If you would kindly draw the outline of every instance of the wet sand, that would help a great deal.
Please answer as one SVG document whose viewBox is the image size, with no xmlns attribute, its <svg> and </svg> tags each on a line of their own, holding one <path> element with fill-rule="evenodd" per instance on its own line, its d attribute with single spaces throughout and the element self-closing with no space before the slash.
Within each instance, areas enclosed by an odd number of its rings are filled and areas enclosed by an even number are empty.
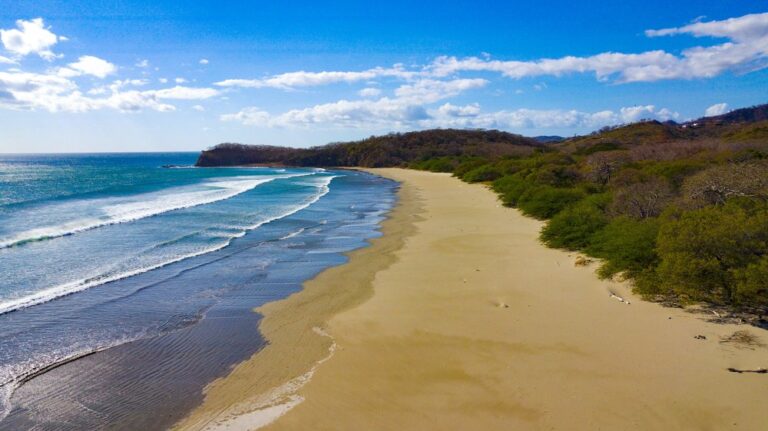
<svg viewBox="0 0 768 431">
<path fill-rule="evenodd" d="M 291 430 L 526 429 L 633 429 L 762 430 L 768 422 L 768 375 L 728 373 L 727 367 L 754 369 L 768 366 L 768 348 L 722 342 L 722 338 L 743 329 L 768 345 L 768 333 L 749 326 L 710 323 L 691 313 L 641 301 L 631 295 L 623 283 L 597 280 L 593 266 L 574 266 L 577 255 L 545 248 L 536 239 L 542 223 L 500 206 L 494 194 L 481 185 L 468 185 L 446 175 L 386 168 L 372 172 L 401 181 L 400 201 L 371 247 L 351 252 L 350 263 L 324 271 L 297 294 L 259 309 L 264 316 L 260 328 L 270 345 L 207 388 L 203 404 L 177 426 L 184 429 L 257 429 Z M 631 306 L 610 297 L 610 291 L 630 300 Z"/>
</svg>

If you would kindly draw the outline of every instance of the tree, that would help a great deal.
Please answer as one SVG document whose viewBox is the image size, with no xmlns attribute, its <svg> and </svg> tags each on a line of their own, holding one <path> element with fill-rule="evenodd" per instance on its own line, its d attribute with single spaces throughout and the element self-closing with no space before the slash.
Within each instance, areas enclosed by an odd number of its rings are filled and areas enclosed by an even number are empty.
<svg viewBox="0 0 768 431">
<path fill-rule="evenodd" d="M 629 160 L 627 154 L 623 151 L 611 151 L 607 152 L 600 152 L 590 155 L 586 160 L 589 178 L 604 187 L 610 180 L 616 171 Z"/>
<path fill-rule="evenodd" d="M 614 194 L 613 204 L 611 208 L 614 213 L 641 219 L 658 216 L 667 205 L 673 196 L 671 187 L 668 182 L 660 178 L 653 177 L 643 182 L 630 184 L 617 190 Z"/>
<path fill-rule="evenodd" d="M 768 256 L 763 256 L 757 261 L 750 264 L 746 267 L 735 272 L 736 279 L 735 294 L 736 302 L 743 305 L 751 305 L 757 307 L 768 307 Z"/>
<path fill-rule="evenodd" d="M 768 164 L 757 162 L 730 164 L 713 167 L 700 172 L 686 179 L 682 187 L 684 197 L 695 207 L 699 207 L 707 205 L 723 205 L 730 197 L 752 197 L 764 199 L 768 197 Z"/>
</svg>

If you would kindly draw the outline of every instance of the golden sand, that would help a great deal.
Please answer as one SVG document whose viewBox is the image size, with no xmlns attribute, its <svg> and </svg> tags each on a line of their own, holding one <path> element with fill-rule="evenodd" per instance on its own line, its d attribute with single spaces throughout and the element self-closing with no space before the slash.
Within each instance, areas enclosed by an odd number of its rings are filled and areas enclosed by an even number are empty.
<svg viewBox="0 0 768 431">
<path fill-rule="evenodd" d="M 768 374 L 731 374 L 726 368 L 768 368 L 768 348 L 720 342 L 736 330 L 746 330 L 768 344 L 766 331 L 744 326 L 709 323 L 690 313 L 636 300 L 622 283 L 597 280 L 593 265 L 575 266 L 576 255 L 543 247 L 536 239 L 542 223 L 500 206 L 494 194 L 482 186 L 465 184 L 447 175 L 385 168 L 373 172 L 401 181 L 400 203 L 383 226 L 384 237 L 372 241 L 372 246 L 351 253 L 349 264 L 327 270 L 306 285 L 303 291 L 257 310 L 265 315 L 260 328 L 270 345 L 207 388 L 205 402 L 178 426 L 185 429 L 246 429 L 295 430 L 335 430 L 514 429 L 529 430 L 768 429 Z M 610 291 L 630 301 L 631 306 L 610 296 Z"/>
</svg>

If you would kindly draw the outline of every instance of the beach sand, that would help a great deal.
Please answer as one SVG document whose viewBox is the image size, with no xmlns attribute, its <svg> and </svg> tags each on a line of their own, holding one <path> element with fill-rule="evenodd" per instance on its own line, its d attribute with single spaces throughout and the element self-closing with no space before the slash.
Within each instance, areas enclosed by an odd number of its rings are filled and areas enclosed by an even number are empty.
<svg viewBox="0 0 768 431">
<path fill-rule="evenodd" d="M 531 429 L 535 430 L 768 429 L 768 374 L 733 374 L 726 369 L 768 367 L 768 347 L 723 343 L 722 338 L 743 329 L 768 345 L 768 332 L 748 326 L 710 323 L 691 313 L 642 301 L 631 295 L 624 283 L 597 280 L 594 265 L 575 266 L 576 254 L 545 248 L 536 239 L 542 223 L 500 206 L 494 194 L 483 186 L 465 184 L 447 175 L 396 169 L 380 169 L 373 172 L 402 182 L 399 204 L 383 226 L 384 236 L 373 241 L 370 247 L 350 253 L 350 263 L 326 271 L 305 285 L 304 291 L 257 310 L 265 316 L 260 327 L 270 345 L 207 388 L 205 402 L 177 427 L 184 429 L 226 429 L 315 430 Z M 630 301 L 631 306 L 610 296 L 610 291 Z"/>
</svg>

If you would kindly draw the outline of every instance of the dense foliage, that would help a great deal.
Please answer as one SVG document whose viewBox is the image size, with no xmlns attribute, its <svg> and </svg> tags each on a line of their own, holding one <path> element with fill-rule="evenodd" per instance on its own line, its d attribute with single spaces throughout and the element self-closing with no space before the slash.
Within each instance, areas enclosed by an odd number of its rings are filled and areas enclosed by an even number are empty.
<svg viewBox="0 0 768 431">
<path fill-rule="evenodd" d="M 475 157 L 492 158 L 507 156 L 530 154 L 534 148 L 544 145 L 537 141 L 514 134 L 499 131 L 442 129 L 381 136 L 354 142 L 329 144 L 324 146 L 302 149 L 272 146 L 252 146 L 228 143 L 218 145 L 201 153 L 197 162 L 197 166 L 226 166 L 259 164 L 320 167 L 359 166 L 368 167 L 405 166 L 415 161 L 429 161 L 428 169 L 445 172 L 451 171 L 454 167 L 452 160 L 458 157 Z"/>
</svg>

